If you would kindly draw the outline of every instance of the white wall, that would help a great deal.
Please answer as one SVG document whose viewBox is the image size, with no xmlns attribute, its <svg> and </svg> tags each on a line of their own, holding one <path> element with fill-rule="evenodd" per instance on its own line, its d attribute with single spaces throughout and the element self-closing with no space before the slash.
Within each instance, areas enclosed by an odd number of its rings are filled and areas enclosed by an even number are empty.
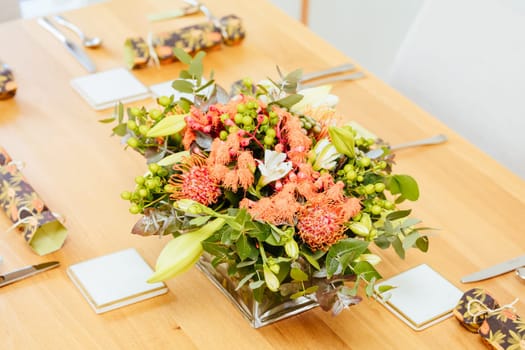
<svg viewBox="0 0 525 350">
<path fill-rule="evenodd" d="M 384 80 L 388 78 L 390 69 L 399 48 L 414 19 L 425 0 L 309 0 L 309 27 L 327 41 L 350 57 L 354 59 L 380 78 Z M 269 0 L 294 18 L 299 19 L 301 7 L 301 0 Z"/>
</svg>

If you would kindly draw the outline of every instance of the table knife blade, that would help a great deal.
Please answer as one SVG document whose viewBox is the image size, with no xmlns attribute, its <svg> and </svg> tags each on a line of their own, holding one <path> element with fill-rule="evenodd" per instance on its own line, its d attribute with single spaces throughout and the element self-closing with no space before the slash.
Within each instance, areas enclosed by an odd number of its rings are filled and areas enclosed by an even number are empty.
<svg viewBox="0 0 525 350">
<path fill-rule="evenodd" d="M 66 47 L 71 54 L 76 57 L 79 62 L 84 66 L 89 73 L 93 73 L 97 70 L 94 64 L 91 60 L 89 56 L 77 45 L 68 40 L 67 39 L 64 43 Z"/>
<path fill-rule="evenodd" d="M 94 64 L 91 60 L 89 56 L 85 53 L 83 49 L 68 39 L 66 37 L 61 31 L 57 29 L 49 19 L 45 17 L 41 17 L 36 20 L 42 27 L 48 31 L 60 41 L 61 41 L 68 50 L 82 65 L 89 73 L 93 73 L 97 70 Z"/>
<path fill-rule="evenodd" d="M 15 282 L 23 279 L 37 274 L 51 269 L 59 266 L 61 264 L 57 261 L 52 261 L 43 263 L 40 264 L 27 266 L 20 269 L 16 270 L 0 275 L 0 287 L 2 287 Z"/>
<path fill-rule="evenodd" d="M 516 269 L 520 267 L 525 266 L 525 255 L 520 256 L 504 262 L 487 268 L 463 277 L 461 280 L 462 283 L 468 283 L 475 282 L 483 280 L 497 276 Z"/>
</svg>

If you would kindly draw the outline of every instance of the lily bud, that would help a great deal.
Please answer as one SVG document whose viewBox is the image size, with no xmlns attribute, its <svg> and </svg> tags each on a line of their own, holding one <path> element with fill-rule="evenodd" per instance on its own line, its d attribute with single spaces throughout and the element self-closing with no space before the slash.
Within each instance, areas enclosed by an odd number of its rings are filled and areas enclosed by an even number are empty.
<svg viewBox="0 0 525 350">
<path fill-rule="evenodd" d="M 173 277 L 184 272 L 194 265 L 202 254 L 203 250 L 201 242 L 210 237 L 215 232 L 221 228 L 225 223 L 224 219 L 216 219 L 196 230 L 179 236 L 170 241 L 162 250 L 157 260 L 154 274 L 146 282 L 153 283 L 163 281 Z"/>
<path fill-rule="evenodd" d="M 359 222 L 352 222 L 349 226 L 350 230 L 355 233 L 355 234 L 363 237 L 367 237 L 369 235 L 370 231 L 365 225 Z"/>
<path fill-rule="evenodd" d="M 275 292 L 279 291 L 280 283 L 276 276 L 267 265 L 263 265 L 263 270 L 265 282 L 269 290 Z"/>
<path fill-rule="evenodd" d="M 377 255 L 373 254 L 362 254 L 355 260 L 353 261 L 358 262 L 360 262 L 365 261 L 369 263 L 374 266 L 381 262 L 381 258 Z"/>
<path fill-rule="evenodd" d="M 354 141 L 354 136 L 351 130 L 347 128 L 330 126 L 328 130 L 329 132 L 330 138 L 337 151 L 351 158 L 355 158 Z"/>
<path fill-rule="evenodd" d="M 292 239 L 287 242 L 286 243 L 284 247 L 286 252 L 287 256 L 294 260 L 298 258 L 299 254 L 299 249 L 298 245 L 296 241 Z"/>
</svg>

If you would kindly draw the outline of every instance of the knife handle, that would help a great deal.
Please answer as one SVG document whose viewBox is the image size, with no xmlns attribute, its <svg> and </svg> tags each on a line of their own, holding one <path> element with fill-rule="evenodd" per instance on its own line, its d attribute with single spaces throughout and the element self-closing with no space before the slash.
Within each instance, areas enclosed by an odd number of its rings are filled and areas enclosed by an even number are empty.
<svg viewBox="0 0 525 350">
<path fill-rule="evenodd" d="M 66 43 L 67 39 L 64 34 L 57 29 L 46 17 L 39 17 L 37 21 L 43 28 L 47 30 L 58 39 L 64 43 Z"/>
</svg>

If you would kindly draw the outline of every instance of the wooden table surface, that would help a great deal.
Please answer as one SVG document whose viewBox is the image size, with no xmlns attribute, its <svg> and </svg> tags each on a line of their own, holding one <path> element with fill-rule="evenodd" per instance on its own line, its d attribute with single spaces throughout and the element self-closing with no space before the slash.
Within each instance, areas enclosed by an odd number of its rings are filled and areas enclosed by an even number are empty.
<svg viewBox="0 0 525 350">
<path fill-rule="evenodd" d="M 0 102 L 0 144 L 16 159 L 26 163 L 23 173 L 52 210 L 66 218 L 69 235 L 63 249 L 44 257 L 35 256 L 19 234 L 5 232 L 11 224 L 4 214 L 0 214 L 0 253 L 4 258 L 0 272 L 49 260 L 60 260 L 61 267 L 0 289 L 0 336 L 2 349 L 210 349 L 219 348 L 260 349 L 484 349 L 479 336 L 467 331 L 453 318 L 420 332 L 413 331 L 375 301 L 367 300 L 335 317 L 318 308 L 258 330 L 253 330 L 224 296 L 196 268 L 168 282 L 170 293 L 100 315 L 95 314 L 66 275 L 66 267 L 77 262 L 134 246 L 152 266 L 159 252 L 169 238 L 132 236 L 129 230 L 138 217 L 128 213 L 128 204 L 119 197 L 120 191 L 132 188 L 134 176 L 146 170 L 144 159 L 131 150 L 125 150 L 118 137 L 110 137 L 111 126 L 97 121 L 111 114 L 111 110 L 96 112 L 70 87 L 70 80 L 87 73 L 59 42 L 31 19 L 0 24 L 0 58 L 12 67 L 19 89 L 15 99 Z M 525 212 L 525 183 L 479 150 L 378 79 L 369 73 L 366 78 L 357 82 L 334 84 L 334 93 L 340 96 L 339 112 L 349 120 L 355 120 L 393 144 L 441 133 L 447 134 L 451 140 L 443 145 L 398 152 L 396 172 L 412 174 L 418 180 L 422 196 L 414 206 L 414 216 L 423 219 L 426 225 L 440 229 L 431 238 L 430 251 L 426 254 L 411 250 L 403 262 L 391 251 L 380 251 L 383 261 L 377 268 L 384 277 L 389 277 L 421 263 L 427 263 L 462 290 L 477 286 L 487 288 L 504 304 L 524 295 L 525 285 L 512 274 L 469 285 L 459 283 L 460 276 L 525 253 L 522 218 Z M 215 71 L 217 79 L 225 85 L 240 77 L 249 76 L 258 79 L 276 75 L 275 64 L 287 71 L 300 67 L 307 72 L 347 62 L 348 58 L 304 27 L 265 1 L 209 0 L 209 7 L 219 16 L 234 12 L 244 19 L 248 35 L 242 45 L 208 53 L 204 66 Z M 201 21 L 202 16 L 156 24 L 148 24 L 145 14 L 177 6 L 170 1 L 152 0 L 117 0 L 66 13 L 67 17 L 90 33 L 104 38 L 104 48 L 88 52 L 100 71 L 123 66 L 123 43 L 126 37 Z M 158 69 L 151 67 L 132 73 L 147 86 L 176 78 L 182 65 L 176 63 Z M 525 305 L 522 299 L 515 307 L 525 316 Z M 142 100 L 137 106 L 152 102 Z"/>
</svg>

